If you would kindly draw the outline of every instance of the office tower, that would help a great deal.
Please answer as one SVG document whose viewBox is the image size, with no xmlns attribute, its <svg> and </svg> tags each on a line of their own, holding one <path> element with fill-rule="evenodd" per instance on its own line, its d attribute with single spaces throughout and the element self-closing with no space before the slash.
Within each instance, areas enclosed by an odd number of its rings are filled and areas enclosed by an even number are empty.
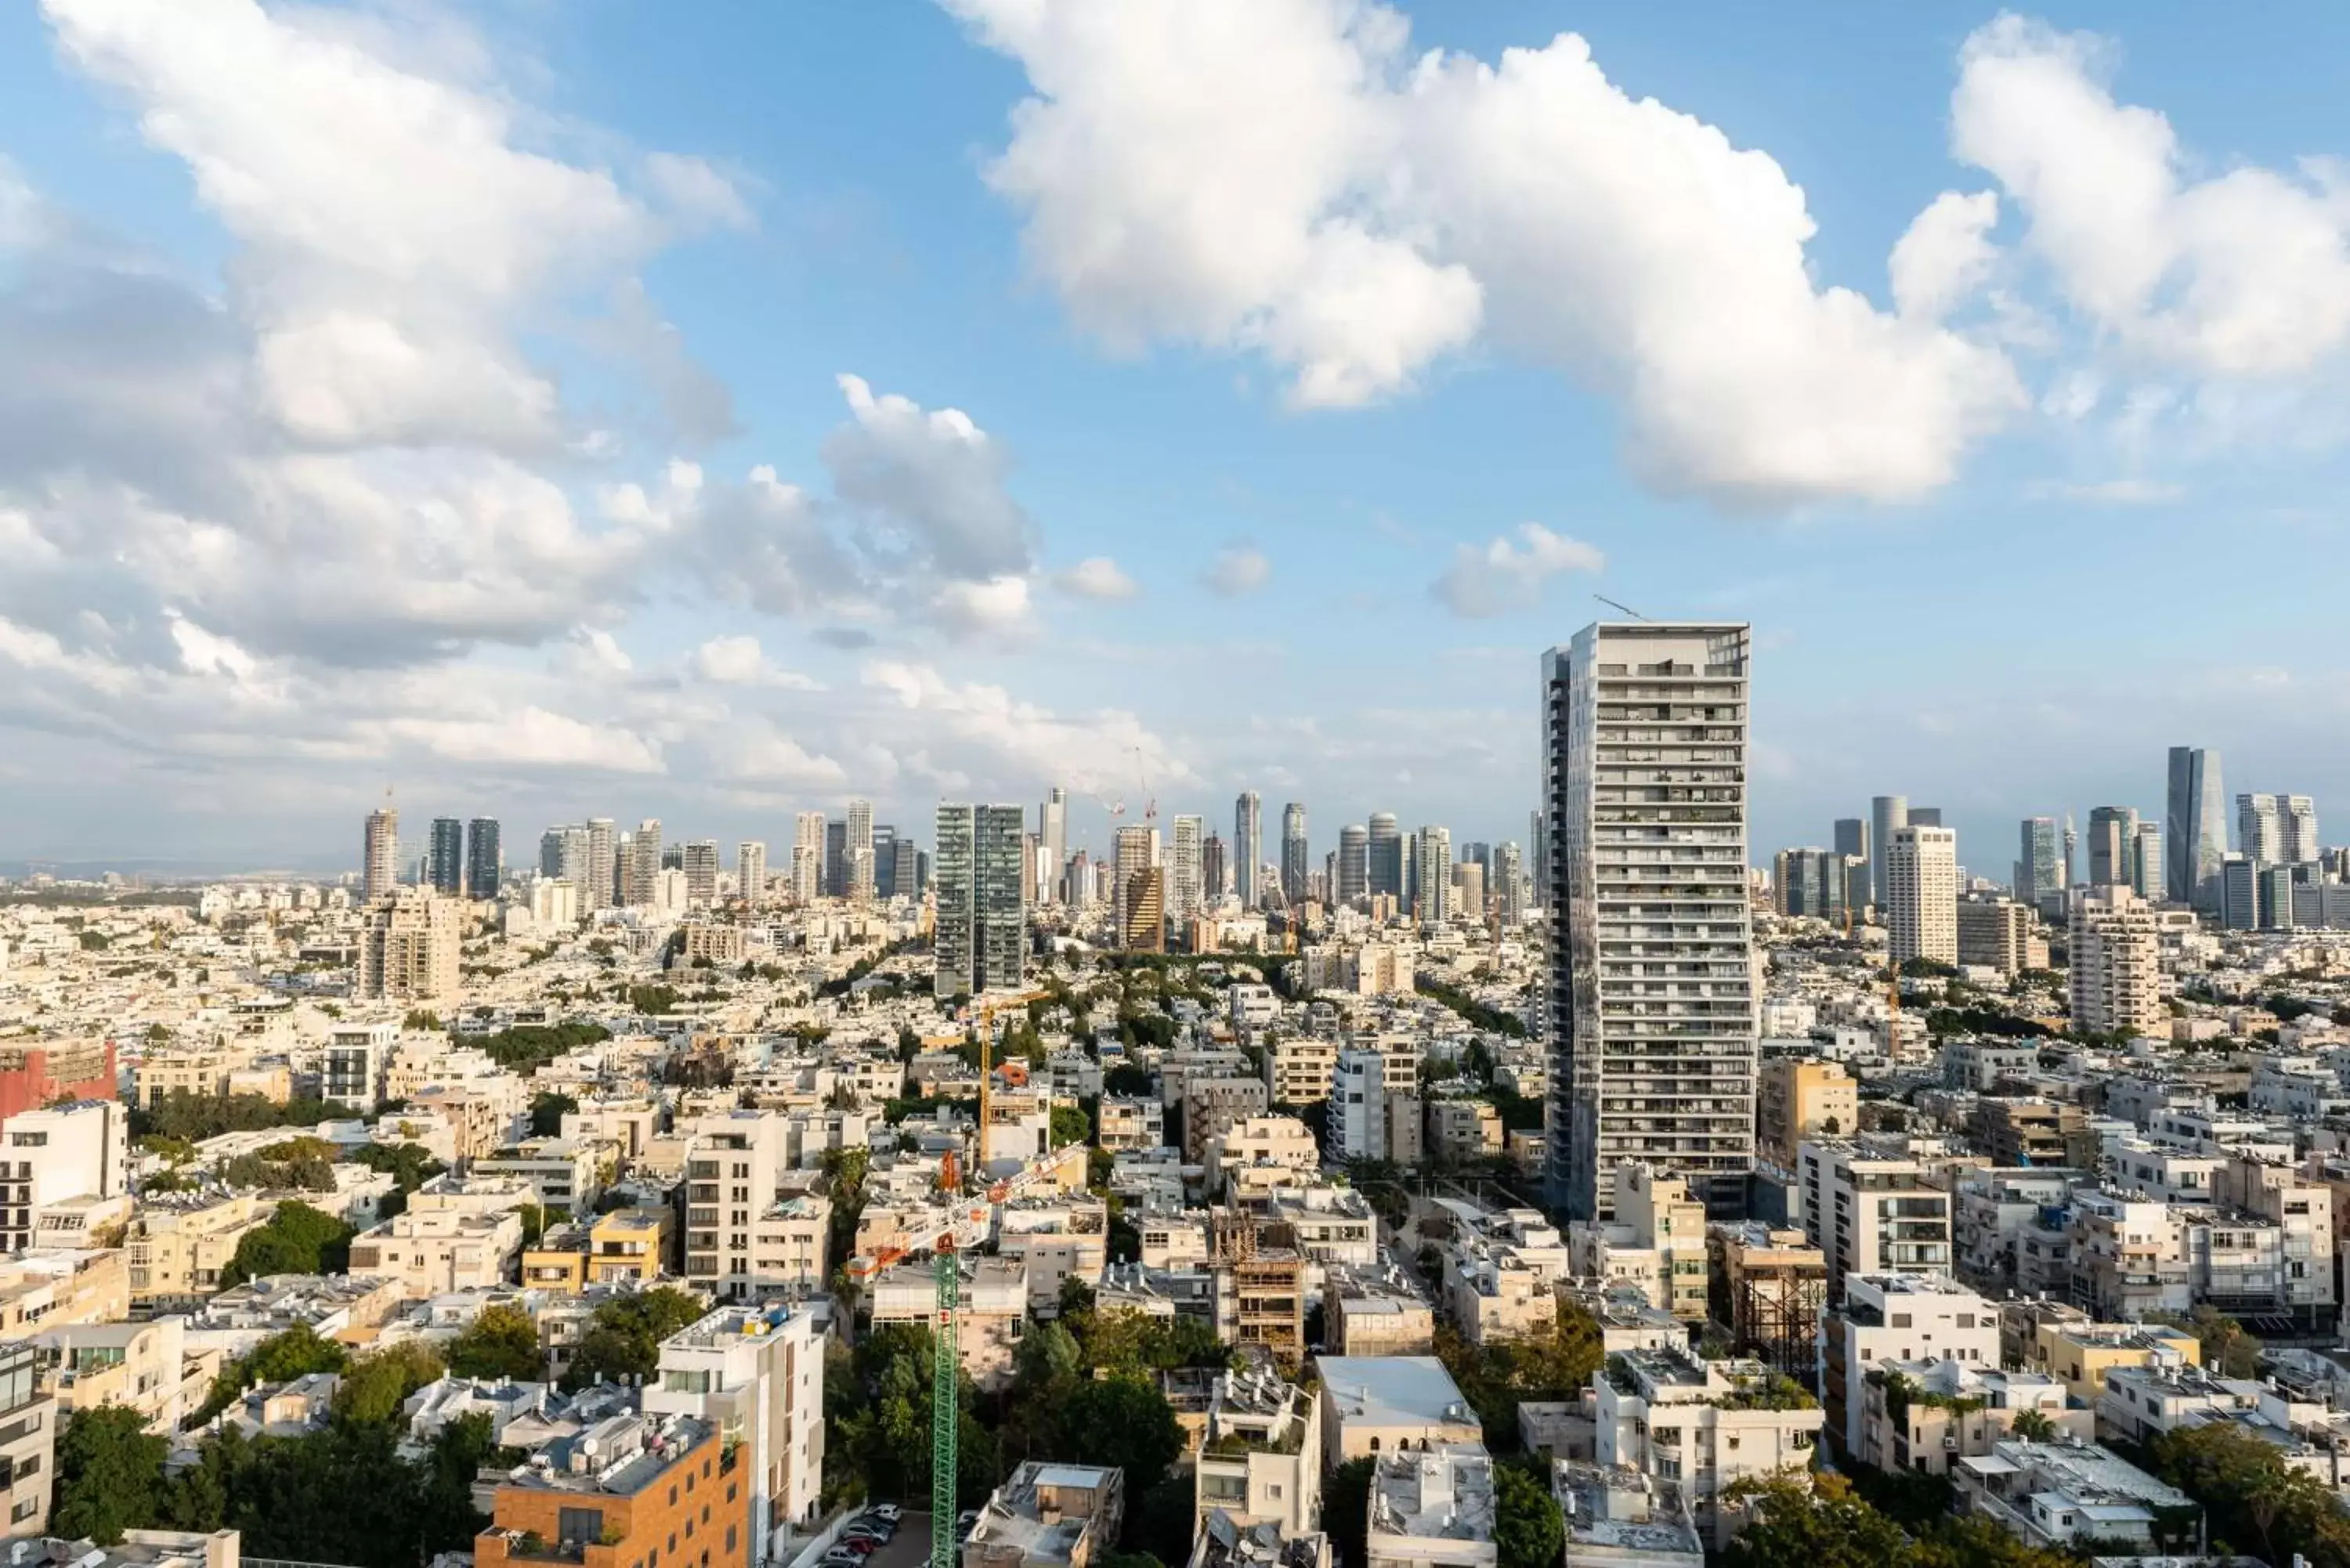
<svg viewBox="0 0 2350 1568">
<path fill-rule="evenodd" d="M 1359 825 L 1347 825 L 1341 829 L 1335 875 L 1335 901 L 1344 904 L 1353 904 L 1364 899 L 1369 891 L 1369 841 L 1367 828 Z"/>
<path fill-rule="evenodd" d="M 455 997 L 460 990 L 460 903 L 426 888 L 401 888 L 368 910 L 361 929 L 356 992 L 360 999 L 432 1003 Z"/>
<path fill-rule="evenodd" d="M 2257 863 L 2273 864 L 2282 859 L 2282 830 L 2280 819 L 2281 796 L 2272 794 L 2239 794 L 2236 797 L 2238 818 L 2238 847 L 2246 857 Z"/>
<path fill-rule="evenodd" d="M 1232 884 L 1227 845 L 1220 835 L 1210 833 L 1203 841 L 1201 848 L 1201 879 L 1204 899 L 1211 905 L 1220 901 L 1231 889 Z"/>
<path fill-rule="evenodd" d="M 500 823 L 495 819 L 477 817 L 466 824 L 465 890 L 474 899 L 493 898 L 498 896 L 503 879 L 503 862 Z"/>
<path fill-rule="evenodd" d="M 2074 1028 L 2100 1033 L 2118 1030 L 2168 1037 L 2169 1012 L 2160 992 L 2160 938 L 2152 909 L 2125 887 L 2100 887 L 2075 903 L 2068 927 L 2070 1012 Z"/>
<path fill-rule="evenodd" d="M 2088 820 L 2088 885 L 2093 888 L 2132 885 L 2131 857 L 2135 854 L 2138 824 L 2135 808 L 2100 805 L 2091 810 Z"/>
<path fill-rule="evenodd" d="M 1916 806 L 1908 809 L 1906 815 L 1906 820 L 1908 825 L 1929 826 L 1942 826 L 1941 813 L 1938 807 Z"/>
<path fill-rule="evenodd" d="M 1382 895 L 1400 899 L 1403 892 L 1404 870 L 1403 841 L 1396 815 L 1379 811 L 1369 815 L 1367 835 L 1367 880 L 1368 892 L 1375 897 Z"/>
<path fill-rule="evenodd" d="M 1244 909 L 1254 909 L 1261 901 L 1262 838 L 1260 797 L 1253 792 L 1243 792 L 1237 798 L 1235 807 L 1235 834 L 1232 852 L 1238 897 Z"/>
<path fill-rule="evenodd" d="M 360 894 L 362 904 L 371 904 L 399 885 L 398 810 L 386 806 L 369 814 L 365 822 Z"/>
<path fill-rule="evenodd" d="M 660 847 L 659 864 L 660 870 L 683 872 L 685 866 L 685 853 L 682 842 L 664 842 Z"/>
<path fill-rule="evenodd" d="M 1845 856 L 1831 849 L 1804 847 L 1783 850 L 1773 858 L 1773 905 L 1782 915 L 1841 921 L 1848 896 L 1847 877 L 1849 863 Z"/>
<path fill-rule="evenodd" d="M 943 998 L 1019 988 L 1025 912 L 1021 860 L 1025 810 L 1018 805 L 941 805 L 937 813 L 936 915 L 934 993 Z"/>
<path fill-rule="evenodd" d="M 2136 825 L 2130 851 L 2128 885 L 2140 900 L 2149 905 L 2161 903 L 2165 896 L 2166 872 L 2160 824 L 2146 820 Z"/>
<path fill-rule="evenodd" d="M 685 873 L 688 903 L 705 907 L 716 903 L 720 864 L 719 847 L 715 840 L 702 838 L 684 842 L 681 848 L 679 869 Z"/>
<path fill-rule="evenodd" d="M 871 802 L 864 799 L 852 799 L 847 805 L 845 837 L 847 863 L 845 874 L 845 896 L 859 903 L 870 901 L 875 887 L 874 842 Z"/>
<path fill-rule="evenodd" d="M 1039 812 L 1040 872 L 1037 902 L 1046 904 L 1060 903 L 1066 895 L 1062 884 L 1067 858 L 1066 826 L 1067 806 L 1066 791 L 1058 785 L 1052 787 Z"/>
<path fill-rule="evenodd" d="M 827 835 L 827 818 L 821 812 L 802 812 L 795 815 L 791 863 L 791 885 L 794 899 L 803 907 L 813 902 L 824 890 L 825 846 Z"/>
<path fill-rule="evenodd" d="M 586 824 L 562 826 L 548 829 L 541 840 L 540 877 L 568 881 L 577 891 L 579 909 L 585 909 L 591 842 L 591 831 Z"/>
<path fill-rule="evenodd" d="M 619 877 L 618 836 L 612 818 L 592 817 L 587 822 L 588 852 L 585 868 L 586 880 L 580 890 L 579 907 L 584 915 L 615 903 Z"/>
<path fill-rule="evenodd" d="M 433 818 L 430 827 L 424 883 L 446 897 L 460 897 L 463 890 L 463 831 L 462 820 L 453 818 Z"/>
<path fill-rule="evenodd" d="M 1204 819 L 1198 815 L 1179 815 L 1172 818 L 1165 901 L 1167 921 L 1180 933 L 1189 933 L 1191 920 L 1203 912 L 1205 898 L 1203 856 Z"/>
<path fill-rule="evenodd" d="M 2058 862 L 2059 834 L 2056 821 L 2052 817 L 2037 816 L 2022 819 L 2020 834 L 2020 857 L 2015 868 L 2013 889 L 2016 899 L 2036 906 L 2062 892 L 2067 882 Z"/>
<path fill-rule="evenodd" d="M 2068 811 L 2064 817 L 2062 834 L 2062 859 L 2059 869 L 2058 886 L 2068 890 L 2072 886 L 2077 838 L 2073 815 Z"/>
<path fill-rule="evenodd" d="M 2163 840 L 2167 855 L 2166 892 L 2170 902 L 2210 911 L 2218 908 L 2220 867 L 2228 846 L 2220 754 L 2211 749 L 2175 746 L 2168 753 L 2168 786 Z"/>
<path fill-rule="evenodd" d="M 1948 964 L 1957 963 L 1957 906 L 1959 881 L 1953 830 L 1911 825 L 1895 828 L 1887 855 L 1888 904 L 1887 909 L 1890 957 L 1897 966 L 1917 957 Z"/>
<path fill-rule="evenodd" d="M 540 840 L 537 873 L 539 879 L 561 879 L 565 875 L 566 855 L 568 835 L 573 830 L 556 826 L 544 831 Z"/>
<path fill-rule="evenodd" d="M 2281 864 L 2272 866 L 2256 866 L 2254 875 L 2260 929 L 2290 930 L 2296 927 L 2295 895 L 2298 876 L 2303 868 L 2293 865 Z"/>
<path fill-rule="evenodd" d="M 1309 853 L 1306 811 L 1302 803 L 1291 802 L 1284 807 L 1281 854 L 1282 888 L 1286 899 L 1293 907 L 1301 903 L 1308 897 Z"/>
<path fill-rule="evenodd" d="M 2281 863 L 2301 865 L 2317 862 L 2323 854 L 2318 839 L 2318 826 L 2313 797 L 2302 794 L 2279 795 L 2280 852 L 2277 857 Z"/>
<path fill-rule="evenodd" d="M 1546 908 L 1549 883 L 1547 840 L 1544 812 L 1538 809 L 1529 813 L 1528 868 L 1531 884 L 1530 899 L 1536 908 Z"/>
<path fill-rule="evenodd" d="M 1444 827 L 1431 825 L 1421 826 L 1414 839 L 1412 913 L 1423 927 L 1440 924 L 1452 917 L 1451 857 L 1450 831 Z"/>
<path fill-rule="evenodd" d="M 925 883 L 924 877 L 926 856 L 910 839 L 899 837 L 895 840 L 892 859 L 891 897 L 911 900 L 920 898 Z"/>
<path fill-rule="evenodd" d="M 872 891 L 876 898 L 885 900 L 894 896 L 899 856 L 902 848 L 910 854 L 910 846 L 902 845 L 893 825 L 875 824 L 871 830 Z M 1023 877 L 1027 877 L 1032 856 L 1032 836 L 1024 833 Z M 1032 907 L 1036 900 L 1030 898 Z"/>
<path fill-rule="evenodd" d="M 1858 818 L 1835 819 L 1833 828 L 1833 845 L 1835 852 L 1848 860 L 1858 860 L 1864 881 L 1860 901 L 1865 901 L 1868 894 L 1866 880 L 1871 853 L 1870 825 L 1866 819 Z"/>
<path fill-rule="evenodd" d="M 763 841 L 748 840 L 738 843 L 736 874 L 738 895 L 748 904 L 756 906 L 764 901 L 766 883 L 766 846 Z"/>
<path fill-rule="evenodd" d="M 1114 857 L 1110 897 L 1113 929 L 1122 941 L 1127 926 L 1128 888 L 1136 885 L 1137 872 L 1159 865 L 1160 848 L 1158 829 L 1147 825 L 1125 825 L 1116 830 L 1113 846 Z"/>
<path fill-rule="evenodd" d="M 658 901 L 662 846 L 662 823 L 658 819 L 643 819 L 629 842 L 627 888 L 622 901 L 631 908 L 652 908 Z"/>
<path fill-rule="evenodd" d="M 1066 900 L 1073 910 L 1087 913 L 1095 904 L 1093 886 L 1094 871 L 1089 856 L 1081 848 L 1072 853 L 1064 869 L 1063 881 Z M 1216 842 L 1211 836 L 1211 846 Z"/>
<path fill-rule="evenodd" d="M 1493 872 L 1497 915 L 1505 929 L 1522 922 L 1526 910 L 1527 881 L 1522 848 L 1517 843 L 1505 841 L 1493 848 Z"/>
<path fill-rule="evenodd" d="M 1545 1108 L 1545 1148 L 1553 1200 L 1575 1219 L 1613 1218 L 1615 1168 L 1623 1158 L 1647 1160 L 1724 1211 L 1741 1203 L 1753 1150 L 1757 1050 L 1745 841 L 1750 628 L 1741 623 L 1596 623 L 1543 656 L 1543 784 L 1548 846 L 1550 1088 Z M 1638 949 L 1638 964 L 1615 961 Z"/>
<path fill-rule="evenodd" d="M 1895 830 L 1908 824 L 1908 807 L 1907 796 L 1885 795 L 1872 798 L 1870 842 L 1874 848 L 1870 867 L 1870 898 L 1881 912 L 1887 903 L 1886 853 Z"/>
<path fill-rule="evenodd" d="M 825 896 L 842 899 L 847 897 L 848 872 L 848 829 L 846 821 L 835 819 L 827 822 L 824 834 L 823 882 Z"/>
<path fill-rule="evenodd" d="M 2223 929 L 2237 930 L 2257 929 L 2262 924 L 2259 876 L 2261 864 L 2240 853 L 2229 853 L 2223 857 L 2218 882 L 2218 900 L 2215 911 Z"/>
</svg>

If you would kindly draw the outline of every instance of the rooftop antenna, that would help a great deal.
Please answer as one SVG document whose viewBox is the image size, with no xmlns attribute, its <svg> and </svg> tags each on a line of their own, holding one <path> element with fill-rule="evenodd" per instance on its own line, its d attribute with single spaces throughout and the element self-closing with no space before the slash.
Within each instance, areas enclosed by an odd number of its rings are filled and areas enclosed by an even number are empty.
<svg viewBox="0 0 2350 1568">
<path fill-rule="evenodd" d="M 1631 607 L 1611 598 L 1595 593 L 1592 597 L 1599 602 L 1629 616 L 1638 620 L 1647 621 L 1650 618 Z"/>
</svg>

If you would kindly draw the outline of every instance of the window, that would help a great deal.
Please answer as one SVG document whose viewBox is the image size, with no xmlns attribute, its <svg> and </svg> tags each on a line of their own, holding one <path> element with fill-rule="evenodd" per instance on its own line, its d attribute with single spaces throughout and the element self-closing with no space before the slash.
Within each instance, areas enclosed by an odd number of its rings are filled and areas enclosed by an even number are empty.
<svg viewBox="0 0 2350 1568">
<path fill-rule="evenodd" d="M 558 1511 L 558 1542 L 565 1544 L 587 1544 L 599 1542 L 603 1534 L 605 1517 L 603 1510 L 564 1507 Z"/>
</svg>

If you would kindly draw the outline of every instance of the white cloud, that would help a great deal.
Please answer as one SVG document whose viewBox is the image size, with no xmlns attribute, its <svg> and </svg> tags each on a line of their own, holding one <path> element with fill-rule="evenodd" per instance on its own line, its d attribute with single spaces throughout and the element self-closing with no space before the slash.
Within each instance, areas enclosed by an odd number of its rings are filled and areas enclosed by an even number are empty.
<svg viewBox="0 0 2350 1568">
<path fill-rule="evenodd" d="M 822 455 L 838 498 L 878 531 L 877 548 L 883 554 L 902 550 L 944 576 L 978 582 L 1027 570 L 1031 565 L 1033 527 L 1003 487 L 1009 461 L 1002 448 L 959 409 L 927 410 L 901 395 L 875 395 L 864 379 L 846 373 L 837 378 L 852 418 L 826 440 Z"/>
<path fill-rule="evenodd" d="M 1967 194 L 1946 191 L 1917 216 L 1894 248 L 1888 264 L 1892 291 L 1898 312 L 1906 318 L 1938 322 L 1980 290 L 1999 253 L 1989 235 L 1998 220 L 1998 196 L 1991 191 Z"/>
<path fill-rule="evenodd" d="M 1631 460 L 1648 483 L 1743 506 L 1775 506 L 1820 497 L 1912 498 L 1949 481 L 1966 448 L 2021 406 L 2021 388 L 2004 356 L 1929 321 L 1886 313 L 1852 290 L 1814 285 L 1805 250 L 1814 230 L 1801 191 L 1766 153 L 1735 148 L 1718 129 L 1617 88 L 1574 34 L 1487 62 L 1440 52 L 1408 60 L 1404 18 L 1386 7 L 1324 0 L 946 0 L 988 45 L 1020 60 L 1035 95 L 1014 109 L 1011 140 L 987 177 L 1025 216 L 1026 253 L 1085 329 L 1121 349 L 1168 337 L 1265 354 L 1290 374 L 1293 401 L 1345 404 L 1399 390 L 1479 331 L 1626 402 Z"/>
<path fill-rule="evenodd" d="M 2118 478 L 2095 482 L 2040 482 L 2027 486 L 2026 493 L 2031 498 L 2071 501 L 2103 505 L 2129 506 L 2169 504 L 2184 498 L 2185 491 L 2179 484 L 2137 478 Z"/>
<path fill-rule="evenodd" d="M 1137 584 L 1111 557 L 1095 556 L 1081 561 L 1057 575 L 1054 580 L 1056 587 L 1073 597 L 1107 602 L 1132 599 L 1139 592 Z"/>
<path fill-rule="evenodd" d="M 619 774 L 657 774 L 664 771 L 658 749 L 639 735 L 615 727 L 593 724 L 531 705 L 513 714 L 489 719 L 435 719 L 414 717 L 392 719 L 386 726 L 388 733 L 439 757 L 465 763 L 553 768 L 584 768 Z"/>
<path fill-rule="evenodd" d="M 1009 575 L 981 582 L 948 582 L 940 588 L 932 603 L 932 620 L 951 637 L 964 640 L 986 639 L 1018 641 L 1032 631 L 1030 587 L 1026 578 Z"/>
<path fill-rule="evenodd" d="M 2335 161 L 2313 159 L 2291 174 L 2247 164 L 2199 181 L 2185 176 L 2189 161 L 2164 115 L 2116 101 L 2107 84 L 2111 51 L 2094 35 L 2059 33 L 2040 23 L 2009 14 L 1979 29 L 1966 43 L 1952 102 L 1951 140 L 1956 156 L 1995 175 L 2027 218 L 2023 246 L 2042 262 L 2068 304 L 2135 352 L 2217 376 L 2282 376 L 2307 371 L 2350 344 L 2350 183 Z"/>
<path fill-rule="evenodd" d="M 1130 711 L 1117 709 L 1066 715 L 1014 698 L 1003 688 L 978 682 L 956 683 L 928 664 L 878 659 L 864 666 L 863 684 L 894 698 L 899 714 L 890 729 L 923 749 L 931 774 L 951 765 L 966 778 L 998 786 L 1040 779 L 1059 779 L 1078 794 L 1127 793 L 1145 775 L 1158 790 L 1202 782 L 1176 748 L 1149 730 Z"/>
<path fill-rule="evenodd" d="M 1271 564 L 1262 552 L 1249 545 L 1236 545 L 1221 551 L 1203 576 L 1203 582 L 1213 591 L 1227 597 L 1256 592 L 1270 580 Z"/>
<path fill-rule="evenodd" d="M 1431 594 L 1458 615 L 1482 619 L 1536 607 L 1548 578 L 1567 572 L 1598 573 L 1605 567 L 1605 555 L 1594 546 L 1530 522 L 1517 527 L 1514 543 L 1510 535 L 1498 535 L 1482 547 L 1464 543 L 1457 545 L 1451 564 L 1430 588 Z"/>
<path fill-rule="evenodd" d="M 691 671 L 701 680 L 721 685 L 757 686 L 804 691 L 820 690 L 819 683 L 803 675 L 778 669 L 767 659 L 757 637 L 745 634 L 715 638 L 700 644 L 688 661 Z"/>
</svg>

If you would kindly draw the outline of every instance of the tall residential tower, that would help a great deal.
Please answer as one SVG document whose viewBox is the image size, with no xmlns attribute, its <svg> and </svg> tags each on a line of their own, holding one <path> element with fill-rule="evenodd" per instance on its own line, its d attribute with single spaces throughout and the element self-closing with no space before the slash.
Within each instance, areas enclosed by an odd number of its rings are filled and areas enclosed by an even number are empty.
<svg viewBox="0 0 2350 1568">
<path fill-rule="evenodd" d="M 1624 1158 L 1645 1160 L 1725 1212 L 1739 1208 L 1754 1148 L 1757 1033 L 1746 878 L 1750 628 L 1742 623 L 1596 623 L 1543 658 L 1543 783 L 1551 953 L 1548 1007 L 1552 1062 L 1544 1127 L 1551 1199 L 1575 1218 L 1613 1218 L 1615 1167 Z"/>
</svg>

